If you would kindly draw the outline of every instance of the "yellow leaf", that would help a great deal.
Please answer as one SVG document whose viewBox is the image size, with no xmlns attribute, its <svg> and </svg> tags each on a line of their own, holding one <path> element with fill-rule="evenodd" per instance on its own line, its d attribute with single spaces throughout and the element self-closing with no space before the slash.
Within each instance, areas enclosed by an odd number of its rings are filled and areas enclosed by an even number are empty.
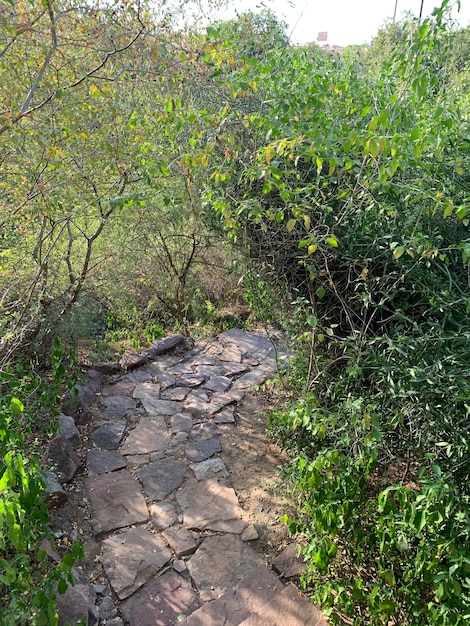
<svg viewBox="0 0 470 626">
<path fill-rule="evenodd" d="M 269 164 L 275 154 L 275 151 L 272 145 L 268 145 L 265 150 L 265 154 L 266 162 Z"/>
<path fill-rule="evenodd" d="M 304 216 L 303 214 L 304 225 L 306 229 L 306 230 L 310 230 L 311 225 L 311 221 L 310 216 L 305 214 Z"/>
<path fill-rule="evenodd" d="M 308 247 L 308 253 L 309 255 L 314 253 L 317 249 L 317 244 L 310 244 Z"/>
</svg>

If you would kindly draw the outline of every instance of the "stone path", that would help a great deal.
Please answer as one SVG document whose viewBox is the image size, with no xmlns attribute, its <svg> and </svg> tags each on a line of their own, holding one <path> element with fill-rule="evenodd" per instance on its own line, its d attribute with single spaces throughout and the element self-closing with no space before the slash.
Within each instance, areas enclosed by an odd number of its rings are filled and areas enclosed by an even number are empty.
<svg viewBox="0 0 470 626">
<path fill-rule="evenodd" d="M 318 610 L 291 583 L 285 585 L 248 543 L 258 537 L 256 528 L 245 521 L 237 495 L 229 482 L 229 473 L 219 455 L 221 451 L 220 434 L 235 423 L 234 404 L 242 402 L 245 392 L 262 383 L 277 370 L 272 343 L 263 335 L 250 334 L 238 329 L 231 329 L 183 354 L 163 356 L 134 371 L 114 376 L 112 382 L 103 387 L 99 398 L 100 420 L 93 425 L 87 459 L 86 489 L 94 532 L 101 545 L 100 561 L 117 601 L 106 595 L 100 605 L 100 623 L 115 626 L 159 626 L 324 626 L 326 622 Z M 290 553 L 279 556 L 278 570 L 282 573 L 297 563 L 291 547 Z"/>
</svg>

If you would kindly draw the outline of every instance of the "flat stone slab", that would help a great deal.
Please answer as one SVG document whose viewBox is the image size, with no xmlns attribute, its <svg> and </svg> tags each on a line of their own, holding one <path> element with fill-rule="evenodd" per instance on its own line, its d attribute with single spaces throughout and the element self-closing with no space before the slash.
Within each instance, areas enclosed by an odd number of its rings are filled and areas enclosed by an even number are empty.
<svg viewBox="0 0 470 626">
<path fill-rule="evenodd" d="M 273 566 L 280 575 L 286 578 L 298 577 L 303 573 L 307 566 L 301 557 L 297 557 L 297 543 L 291 543 L 274 559 Z"/>
<path fill-rule="evenodd" d="M 172 356 L 167 356 L 160 358 L 156 361 L 149 364 L 146 368 L 148 370 L 153 374 L 158 375 L 156 374 L 161 373 L 172 367 L 181 361 L 183 359 L 179 356 L 175 355 L 170 355 Z"/>
<path fill-rule="evenodd" d="M 296 586 L 290 584 L 277 594 L 263 607 L 240 623 L 239 626 L 276 626 L 328 626 L 327 622 L 321 613 L 306 597 L 301 594 Z"/>
<path fill-rule="evenodd" d="M 262 384 L 267 380 L 268 376 L 267 372 L 264 370 L 258 370 L 260 369 L 245 373 L 233 383 L 233 389 L 248 389 L 253 388 Z"/>
<path fill-rule="evenodd" d="M 176 378 L 167 372 L 157 373 L 156 379 L 159 385 L 160 385 L 161 391 L 163 391 L 169 388 L 170 388 L 176 384 Z"/>
<path fill-rule="evenodd" d="M 242 353 L 260 359 L 274 352 L 274 349 L 271 342 L 265 334 L 259 334 L 249 333 L 241 329 L 233 328 L 223 332 L 219 336 L 219 340 L 225 343 L 233 344 L 239 348 Z"/>
<path fill-rule="evenodd" d="M 133 371 L 123 376 L 122 380 L 133 382 L 134 384 L 138 383 L 147 382 L 151 382 L 152 376 L 150 372 L 145 367 L 145 369 Z"/>
<path fill-rule="evenodd" d="M 207 378 L 224 374 L 224 369 L 222 366 L 214 365 L 199 365 L 195 367 L 197 374 L 203 375 Z"/>
<path fill-rule="evenodd" d="M 180 363 L 176 365 L 167 370 L 167 374 L 168 373 L 174 376 L 176 375 L 180 376 L 181 375 L 187 375 L 192 374 L 194 373 L 192 367 L 189 363 Z"/>
<path fill-rule="evenodd" d="M 183 512 L 184 525 L 189 529 L 202 530 L 211 530 L 232 533 L 241 533 L 247 524 L 242 521 L 242 510 L 235 492 L 232 488 L 219 483 L 217 479 L 208 479 L 180 490 L 176 495 L 177 500 Z"/>
<path fill-rule="evenodd" d="M 119 421 L 104 421 L 98 422 L 96 427 L 91 436 L 91 440 L 94 446 L 106 450 L 114 450 L 118 448 L 125 431 L 127 423 L 124 419 Z"/>
<path fill-rule="evenodd" d="M 194 462 L 200 462 L 206 459 L 221 451 L 221 447 L 219 439 L 206 439 L 190 445 L 185 448 L 185 453 L 188 460 Z"/>
<path fill-rule="evenodd" d="M 182 405 L 183 409 L 190 412 L 196 416 L 208 416 L 208 407 L 210 406 L 208 393 L 202 389 L 198 389 L 189 393 Z"/>
<path fill-rule="evenodd" d="M 167 400 L 178 401 L 183 401 L 189 393 L 189 387 L 173 387 L 162 391 L 160 395 L 161 399 Z"/>
<path fill-rule="evenodd" d="M 208 537 L 204 540 L 196 552 L 187 563 L 188 569 L 203 601 L 209 601 L 218 598 L 228 590 L 234 589 L 240 581 L 250 574 L 255 576 L 265 569 L 263 558 L 248 545 L 232 534 L 225 534 Z M 263 626 L 267 626 L 270 621 L 265 621 Z M 218 624 L 224 624 L 221 620 Z"/>
<path fill-rule="evenodd" d="M 138 476 L 143 485 L 146 496 L 154 500 L 163 500 L 171 493 L 180 486 L 183 481 L 186 472 L 188 468 L 188 464 L 184 461 L 168 457 L 151 463 L 138 471 Z"/>
<path fill-rule="evenodd" d="M 193 441 L 199 441 L 205 439 L 210 439 L 222 434 L 222 430 L 213 422 L 205 422 L 195 425 L 191 430 L 190 434 Z"/>
<path fill-rule="evenodd" d="M 173 434 L 179 433 L 180 432 L 184 432 L 188 433 L 192 428 L 193 422 L 191 415 L 187 414 L 179 413 L 171 417 L 171 430 Z"/>
<path fill-rule="evenodd" d="M 206 480 L 212 478 L 222 478 L 228 476 L 228 471 L 219 456 L 214 458 L 210 458 L 199 463 L 191 464 L 190 467 L 195 474 L 197 480 Z"/>
<path fill-rule="evenodd" d="M 211 399 L 211 404 L 215 405 L 219 407 L 219 409 L 223 408 L 234 402 L 241 401 L 245 393 L 241 390 L 231 389 L 229 391 L 223 392 L 218 392 L 213 395 Z"/>
<path fill-rule="evenodd" d="M 159 535 L 150 532 L 142 527 L 132 528 L 108 538 L 103 541 L 103 551 L 100 559 L 112 588 L 121 600 L 127 598 L 143 585 L 171 559 L 172 553 Z"/>
<path fill-rule="evenodd" d="M 136 427 L 131 431 L 121 447 L 122 454 L 127 455 L 135 455 L 164 450 L 170 444 L 170 436 L 163 416 L 143 416 L 140 420 Z"/>
<path fill-rule="evenodd" d="M 112 385 L 105 386 L 102 390 L 102 396 L 106 397 L 111 396 L 118 396 L 131 395 L 135 387 L 135 383 L 131 381 L 121 380 L 116 383 Z"/>
<path fill-rule="evenodd" d="M 173 526 L 163 531 L 162 535 L 165 540 L 172 548 L 178 559 L 180 559 L 184 556 L 192 554 L 197 550 L 197 546 L 191 533 L 183 526 Z"/>
<path fill-rule="evenodd" d="M 190 583 L 174 571 L 169 571 L 151 581 L 122 603 L 121 608 L 124 619 L 130 626 L 175 626 L 182 623 L 184 617 L 195 611 L 201 604 L 198 597 L 191 587 Z"/>
<path fill-rule="evenodd" d="M 232 382 L 230 378 L 223 376 L 213 376 L 204 384 L 204 388 L 211 391 L 225 391 L 231 386 Z"/>
<path fill-rule="evenodd" d="M 205 354 L 201 354 L 201 355 L 196 356 L 191 359 L 191 364 L 194 366 L 215 366 L 217 361 L 214 355 Z"/>
<path fill-rule="evenodd" d="M 184 626 L 230 626 L 236 626 L 253 613 L 259 612 L 275 595 L 278 591 L 283 589 L 282 583 L 265 567 L 259 567 L 242 579 L 234 589 L 229 589 L 217 599 L 204 604 L 187 618 L 184 622 Z"/>
<path fill-rule="evenodd" d="M 215 424 L 223 424 L 234 423 L 235 421 L 234 411 L 233 408 L 226 408 L 215 415 L 211 421 Z"/>
<path fill-rule="evenodd" d="M 152 382 L 141 382 L 136 384 L 133 393 L 133 397 L 137 399 L 147 399 L 151 401 L 160 397 L 160 385 Z"/>
<path fill-rule="evenodd" d="M 223 368 L 223 372 L 225 376 L 231 378 L 239 375 L 246 372 L 250 369 L 248 364 L 244 363 L 231 363 L 229 362 L 224 364 Z"/>
<path fill-rule="evenodd" d="M 127 467 L 127 460 L 117 452 L 92 449 L 87 454 L 87 469 L 90 475 L 100 475 Z"/>
<path fill-rule="evenodd" d="M 138 483 L 126 469 L 86 479 L 85 483 L 91 510 L 91 521 L 95 532 L 99 533 L 113 530 L 148 520 L 149 516 L 146 504 Z"/>
<path fill-rule="evenodd" d="M 153 526 L 158 530 L 162 531 L 171 526 L 178 520 L 178 515 L 175 507 L 171 501 L 162 501 L 150 505 L 150 513 Z"/>
<path fill-rule="evenodd" d="M 197 387 L 206 381 L 206 377 L 200 374 L 188 374 L 182 376 L 178 381 L 178 385 L 184 387 L 192 388 Z"/>
<path fill-rule="evenodd" d="M 136 406 L 136 401 L 128 396 L 109 396 L 101 399 L 101 404 L 105 407 L 101 414 L 102 414 L 103 418 L 122 418 L 130 412 L 135 410 Z"/>
<path fill-rule="evenodd" d="M 240 363 L 242 359 L 242 352 L 234 345 L 228 345 L 219 356 L 220 360 L 230 362 Z"/>
<path fill-rule="evenodd" d="M 141 401 L 145 409 L 149 414 L 169 416 L 182 411 L 182 403 L 170 400 L 154 399 L 146 398 L 142 398 Z"/>
</svg>

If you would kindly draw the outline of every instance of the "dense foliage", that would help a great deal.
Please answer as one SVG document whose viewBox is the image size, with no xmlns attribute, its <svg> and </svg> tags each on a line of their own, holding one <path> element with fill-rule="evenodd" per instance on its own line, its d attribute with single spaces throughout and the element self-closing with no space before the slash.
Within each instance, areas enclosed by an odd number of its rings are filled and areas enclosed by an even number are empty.
<svg viewBox="0 0 470 626">
<path fill-rule="evenodd" d="M 16 481 L 25 465 L 33 478 L 37 469 L 21 456 L 21 388 L 14 389 L 20 356 L 48 353 L 56 332 L 77 338 L 100 334 L 107 325 L 117 338 L 124 329 L 140 330 L 134 341 L 153 340 L 168 324 L 186 330 L 236 294 L 237 258 L 249 267 L 241 281 L 247 301 L 260 319 L 283 324 L 298 352 L 289 383 L 297 401 L 272 415 L 271 431 L 293 456 L 285 478 L 298 505 L 296 517 L 284 520 L 303 543 L 308 569 L 302 582 L 335 623 L 459 625 L 470 620 L 469 359 L 470 324 L 469 153 L 469 29 L 458 30 L 448 21 L 448 0 L 422 23 L 414 19 L 385 26 L 369 48 L 353 48 L 338 54 L 311 45 L 291 47 L 282 26 L 266 11 L 211 25 L 203 32 L 183 29 L 163 5 L 140 9 L 131 5 L 77 9 L 66 1 L 8 2 L 2 14 L 0 62 L 6 88 L 1 91 L 0 222 L 2 226 L 0 284 L 0 371 L 9 384 L 2 413 L 5 424 L 18 417 L 14 446 L 9 434 L 1 439 L 1 483 L 26 510 Z M 12 584 L 4 570 L 2 584 Z"/>
</svg>

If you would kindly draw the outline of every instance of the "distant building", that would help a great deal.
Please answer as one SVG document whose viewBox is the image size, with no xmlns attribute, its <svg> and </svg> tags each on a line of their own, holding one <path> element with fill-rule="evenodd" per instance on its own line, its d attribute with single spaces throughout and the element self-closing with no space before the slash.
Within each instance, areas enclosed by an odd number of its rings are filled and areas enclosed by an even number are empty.
<svg viewBox="0 0 470 626">
<path fill-rule="evenodd" d="M 318 35 L 317 40 L 320 42 L 326 42 L 328 38 L 328 32 L 324 32 L 324 31 L 322 32 L 318 32 Z"/>
</svg>

